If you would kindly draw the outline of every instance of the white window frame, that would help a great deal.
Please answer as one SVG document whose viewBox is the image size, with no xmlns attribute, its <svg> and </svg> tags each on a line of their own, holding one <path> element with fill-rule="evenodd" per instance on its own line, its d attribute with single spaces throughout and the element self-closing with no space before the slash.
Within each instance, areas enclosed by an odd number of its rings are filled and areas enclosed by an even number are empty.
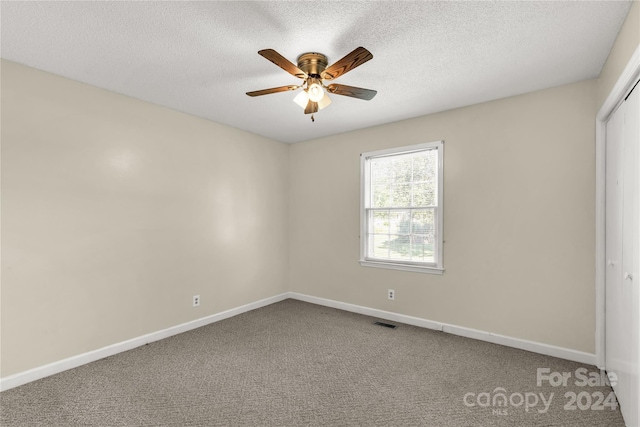
<svg viewBox="0 0 640 427">
<path fill-rule="evenodd" d="M 361 158 L 360 228 L 360 258 L 359 262 L 361 266 L 392 269 L 435 274 L 443 274 L 444 270 L 443 263 L 443 192 L 444 140 L 432 142 L 362 153 Z M 391 156 L 433 149 L 437 150 L 438 154 L 437 187 L 437 206 L 434 211 L 436 220 L 436 235 L 434 240 L 436 247 L 434 251 L 436 255 L 436 263 L 428 263 L 373 259 L 367 257 L 368 232 L 368 213 L 370 197 L 370 169 L 368 160 L 373 158 Z"/>
</svg>

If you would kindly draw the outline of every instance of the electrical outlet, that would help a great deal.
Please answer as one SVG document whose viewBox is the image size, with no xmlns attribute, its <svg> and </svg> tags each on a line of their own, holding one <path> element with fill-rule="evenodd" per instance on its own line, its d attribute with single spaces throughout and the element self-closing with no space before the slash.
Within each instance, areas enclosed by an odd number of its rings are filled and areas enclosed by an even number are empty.
<svg viewBox="0 0 640 427">
<path fill-rule="evenodd" d="M 394 300 L 395 298 L 395 290 L 391 289 L 388 289 L 388 299 L 390 300 Z"/>
<path fill-rule="evenodd" d="M 193 295 L 193 307 L 198 307 L 200 304 L 200 297 L 199 295 L 195 295 L 194 297 Z"/>
</svg>

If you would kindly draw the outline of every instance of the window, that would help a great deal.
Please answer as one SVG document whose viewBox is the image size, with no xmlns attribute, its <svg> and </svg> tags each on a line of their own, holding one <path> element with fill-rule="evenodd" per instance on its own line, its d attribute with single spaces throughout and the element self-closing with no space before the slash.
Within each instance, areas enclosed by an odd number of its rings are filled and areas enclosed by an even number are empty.
<svg viewBox="0 0 640 427">
<path fill-rule="evenodd" d="M 366 266 L 388 268 L 438 274 L 443 272 L 442 254 L 443 244 L 442 236 L 443 184 L 443 141 L 429 143 L 361 154 L 361 245 L 360 264 Z"/>
</svg>

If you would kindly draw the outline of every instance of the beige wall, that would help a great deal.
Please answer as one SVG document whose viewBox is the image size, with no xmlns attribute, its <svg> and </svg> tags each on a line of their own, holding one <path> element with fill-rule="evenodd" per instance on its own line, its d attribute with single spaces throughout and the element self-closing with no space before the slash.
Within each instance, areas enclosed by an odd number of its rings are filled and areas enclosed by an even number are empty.
<svg viewBox="0 0 640 427">
<path fill-rule="evenodd" d="M 286 291 L 287 245 L 288 146 L 247 133 L 2 60 L 2 360 L 2 377 L 278 294 Z M 201 307 L 192 309 L 192 295 L 201 294 Z"/>
<path fill-rule="evenodd" d="M 603 104 L 633 54 L 640 44 L 640 1 L 634 1 L 625 21 L 619 33 L 616 41 L 602 70 L 598 82 L 598 109 Z"/>
<path fill-rule="evenodd" d="M 594 309 L 594 186 L 595 168 L 594 135 L 596 80 L 592 80 L 294 145 L 290 149 L 290 290 L 297 292 L 592 353 L 594 349 L 595 314 Z M 446 271 L 442 276 L 363 267 L 359 266 L 359 153 L 431 141 L 445 139 L 444 164 L 444 263 Z M 388 287 L 396 290 L 395 302 L 385 298 Z"/>
</svg>

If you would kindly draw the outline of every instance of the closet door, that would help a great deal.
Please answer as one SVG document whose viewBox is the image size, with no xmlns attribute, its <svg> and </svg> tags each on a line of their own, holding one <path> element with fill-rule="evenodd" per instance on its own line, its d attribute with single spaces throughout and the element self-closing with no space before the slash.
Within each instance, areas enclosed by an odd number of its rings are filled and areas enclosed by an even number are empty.
<svg viewBox="0 0 640 427">
<path fill-rule="evenodd" d="M 617 382 L 612 384 L 620 405 L 620 409 L 627 425 L 636 426 L 640 424 L 640 383 L 638 372 L 640 365 L 640 296 L 639 285 L 640 233 L 638 209 L 640 181 L 638 172 L 640 161 L 640 90 L 635 89 L 613 114 L 607 125 L 606 161 L 606 284 L 606 370 L 617 375 Z"/>
<path fill-rule="evenodd" d="M 622 254 L 623 176 L 622 171 L 624 118 L 626 105 L 624 102 L 614 113 L 607 124 L 606 149 L 606 182 L 605 186 L 606 198 L 606 209 L 605 213 L 606 221 L 605 231 L 606 271 L 606 294 L 605 298 L 606 328 L 605 337 L 606 341 L 605 356 L 607 373 L 615 373 L 618 377 L 624 369 L 624 355 L 627 351 L 626 347 L 629 343 L 626 337 L 631 332 L 626 330 L 629 326 L 625 319 L 623 308 L 625 304 L 622 285 Z M 613 386 L 620 403 L 624 402 L 624 380 Z"/>
</svg>

